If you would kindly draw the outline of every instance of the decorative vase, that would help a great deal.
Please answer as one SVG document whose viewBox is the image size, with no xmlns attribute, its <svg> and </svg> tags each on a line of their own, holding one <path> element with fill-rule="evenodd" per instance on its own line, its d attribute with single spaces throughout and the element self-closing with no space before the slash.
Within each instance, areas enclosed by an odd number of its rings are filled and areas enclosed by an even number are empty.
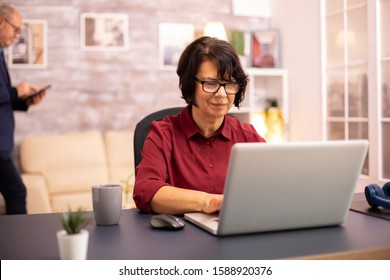
<svg viewBox="0 0 390 280">
<path fill-rule="evenodd" d="M 58 246 L 60 257 L 60 259 L 65 260 L 85 260 L 87 257 L 88 246 L 89 232 L 83 228 L 80 233 L 74 234 L 68 234 L 65 230 L 61 230 L 57 232 L 57 238 Z"/>
</svg>

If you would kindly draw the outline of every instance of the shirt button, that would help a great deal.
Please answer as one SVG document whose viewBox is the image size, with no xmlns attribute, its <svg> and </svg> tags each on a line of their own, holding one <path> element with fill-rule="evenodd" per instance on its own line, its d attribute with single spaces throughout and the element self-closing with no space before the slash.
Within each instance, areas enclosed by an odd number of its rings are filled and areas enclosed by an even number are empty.
<svg viewBox="0 0 390 280">
<path fill-rule="evenodd" d="M 210 168 L 213 168 L 215 166 L 211 163 L 209 164 Z"/>
</svg>

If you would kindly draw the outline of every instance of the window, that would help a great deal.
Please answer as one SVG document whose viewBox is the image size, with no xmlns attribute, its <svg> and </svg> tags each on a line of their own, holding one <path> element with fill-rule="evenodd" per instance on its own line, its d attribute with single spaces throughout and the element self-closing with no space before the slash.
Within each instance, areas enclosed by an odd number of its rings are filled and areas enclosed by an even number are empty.
<svg viewBox="0 0 390 280">
<path fill-rule="evenodd" d="M 324 138 L 331 140 L 368 139 L 371 144 L 362 170 L 361 183 L 364 184 L 383 181 L 390 177 L 390 39 L 384 35 L 390 25 L 390 0 L 322 0 L 322 7 L 323 69 L 322 73 L 323 87 L 323 101 Z"/>
<path fill-rule="evenodd" d="M 381 126 L 382 135 L 381 139 L 382 145 L 382 153 L 383 157 L 382 162 L 382 167 L 381 174 L 383 178 L 390 178 L 390 38 L 387 33 L 389 32 L 390 20 L 390 0 L 381 0 L 380 3 L 381 10 L 380 17 L 380 22 L 381 54 L 380 58 L 381 64 L 381 78 L 380 76 L 381 82 L 381 101 L 380 99 L 382 115 L 381 116 Z"/>
</svg>

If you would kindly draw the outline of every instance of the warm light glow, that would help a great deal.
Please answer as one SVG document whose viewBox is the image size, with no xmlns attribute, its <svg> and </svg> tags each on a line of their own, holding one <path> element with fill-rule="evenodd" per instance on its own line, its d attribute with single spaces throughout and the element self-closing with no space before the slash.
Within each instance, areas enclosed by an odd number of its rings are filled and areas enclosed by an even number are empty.
<svg viewBox="0 0 390 280">
<path fill-rule="evenodd" d="M 222 22 L 208 22 L 205 27 L 204 30 L 204 35 L 207 36 L 214 37 L 223 40 L 227 41 L 228 40 L 226 32 L 224 26 Z"/>
<path fill-rule="evenodd" d="M 345 43 L 347 43 L 348 47 L 355 47 L 357 41 L 355 32 L 352 30 L 347 30 L 347 36 L 346 40 L 348 41 L 345 41 L 345 34 L 344 30 L 340 30 L 337 35 L 337 41 L 336 43 L 338 47 L 343 48 Z"/>
<path fill-rule="evenodd" d="M 267 128 L 265 124 L 265 121 L 264 116 L 262 112 L 257 112 L 253 114 L 251 124 L 252 122 L 252 124 L 256 130 L 261 136 L 265 136 L 267 132 Z"/>
<path fill-rule="evenodd" d="M 270 143 L 274 143 L 286 141 L 285 127 L 283 115 L 279 108 L 270 108 L 261 112 L 257 112 L 253 114 L 251 123 L 255 127 L 256 131 Z"/>
</svg>

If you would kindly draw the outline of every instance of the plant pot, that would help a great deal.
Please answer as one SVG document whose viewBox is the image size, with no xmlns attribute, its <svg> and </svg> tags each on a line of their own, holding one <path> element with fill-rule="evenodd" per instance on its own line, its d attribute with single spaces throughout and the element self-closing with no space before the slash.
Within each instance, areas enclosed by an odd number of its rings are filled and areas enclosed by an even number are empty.
<svg viewBox="0 0 390 280">
<path fill-rule="evenodd" d="M 60 259 L 65 260 L 85 260 L 87 257 L 88 246 L 89 232 L 83 228 L 78 234 L 68 234 L 65 230 L 61 230 L 57 232 L 57 239 Z"/>
</svg>

